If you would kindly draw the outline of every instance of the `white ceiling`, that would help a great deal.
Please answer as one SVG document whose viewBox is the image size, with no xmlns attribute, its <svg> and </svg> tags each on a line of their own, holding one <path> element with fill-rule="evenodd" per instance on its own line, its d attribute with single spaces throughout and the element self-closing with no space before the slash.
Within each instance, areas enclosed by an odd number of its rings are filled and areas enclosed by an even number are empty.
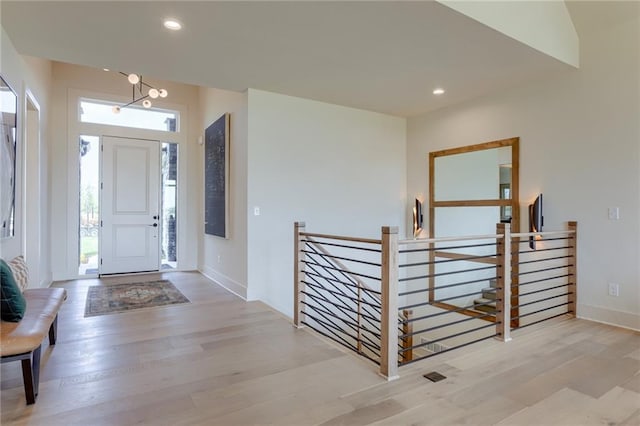
<svg viewBox="0 0 640 426">
<path fill-rule="evenodd" d="M 237 91 L 254 88 L 402 116 L 413 116 L 518 84 L 544 74 L 570 69 L 566 65 L 435 2 L 272 2 L 268 1 L 250 2 L 131 1 L 123 2 L 80 1 L 60 2 L 4 1 L 0 3 L 2 24 L 19 53 L 75 64 L 140 73 L 154 78 Z M 185 26 L 181 32 L 170 32 L 162 27 L 162 19 L 169 16 L 178 18 Z M 440 97 L 433 96 L 432 90 L 440 85 L 448 92 Z"/>
</svg>

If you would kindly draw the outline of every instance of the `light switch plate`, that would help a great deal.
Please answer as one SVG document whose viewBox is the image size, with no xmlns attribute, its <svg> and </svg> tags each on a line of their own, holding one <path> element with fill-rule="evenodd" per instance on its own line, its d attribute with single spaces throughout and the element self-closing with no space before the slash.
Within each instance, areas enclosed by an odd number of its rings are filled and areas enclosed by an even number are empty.
<svg viewBox="0 0 640 426">
<path fill-rule="evenodd" d="M 608 219 L 611 220 L 619 220 L 620 217 L 619 212 L 619 208 L 617 207 L 609 207 L 608 210 Z"/>
</svg>

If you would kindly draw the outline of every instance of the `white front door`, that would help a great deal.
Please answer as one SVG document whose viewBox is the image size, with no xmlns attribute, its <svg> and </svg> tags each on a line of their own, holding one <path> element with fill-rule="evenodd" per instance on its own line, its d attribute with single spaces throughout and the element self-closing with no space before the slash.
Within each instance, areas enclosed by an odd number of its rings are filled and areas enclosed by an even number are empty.
<svg viewBox="0 0 640 426">
<path fill-rule="evenodd" d="M 100 253 L 101 259 L 99 267 L 100 274 L 107 274 L 152 271 L 158 271 L 160 267 L 160 222 L 159 218 L 160 206 L 160 142 L 152 141 L 104 136 L 102 140 L 101 173 L 102 179 L 101 202 L 102 223 L 100 241 Z"/>
</svg>

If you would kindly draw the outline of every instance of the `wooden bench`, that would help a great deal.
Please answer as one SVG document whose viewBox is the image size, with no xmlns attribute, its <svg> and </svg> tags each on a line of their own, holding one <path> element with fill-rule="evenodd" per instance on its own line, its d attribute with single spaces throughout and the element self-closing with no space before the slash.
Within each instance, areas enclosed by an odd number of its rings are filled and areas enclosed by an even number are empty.
<svg viewBox="0 0 640 426">
<path fill-rule="evenodd" d="M 41 346 L 48 332 L 50 345 L 55 345 L 56 341 L 58 311 L 66 298 L 66 290 L 61 288 L 26 289 L 23 293 L 26 300 L 26 311 L 21 321 L 16 323 L 0 321 L 0 348 L 1 362 L 21 361 L 26 400 L 28 405 L 35 403 L 38 394 Z"/>
</svg>

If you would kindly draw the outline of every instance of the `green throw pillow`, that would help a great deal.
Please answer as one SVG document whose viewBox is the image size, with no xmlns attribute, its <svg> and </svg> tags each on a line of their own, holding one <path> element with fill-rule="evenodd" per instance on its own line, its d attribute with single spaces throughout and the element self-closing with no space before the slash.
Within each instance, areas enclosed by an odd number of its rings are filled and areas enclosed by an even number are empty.
<svg viewBox="0 0 640 426">
<path fill-rule="evenodd" d="M 18 322 L 23 318 L 26 307 L 26 301 L 19 288 L 15 280 L 10 267 L 4 260 L 0 259 L 0 285 L 1 289 L 0 298 L 0 314 L 2 321 L 14 322 Z"/>
</svg>

